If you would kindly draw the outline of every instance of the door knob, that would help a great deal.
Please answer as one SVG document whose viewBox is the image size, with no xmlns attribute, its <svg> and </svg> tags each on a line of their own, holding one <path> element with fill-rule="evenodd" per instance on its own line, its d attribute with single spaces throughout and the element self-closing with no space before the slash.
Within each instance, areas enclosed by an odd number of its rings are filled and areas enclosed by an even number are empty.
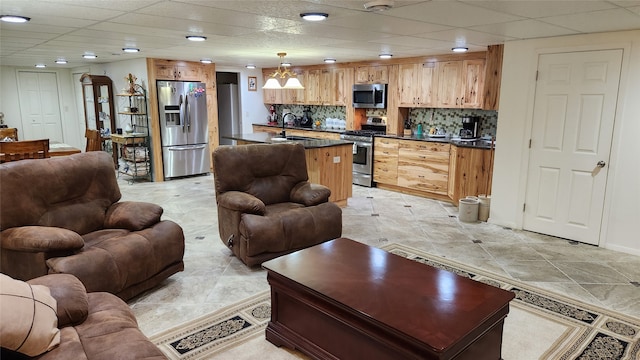
<svg viewBox="0 0 640 360">
<path fill-rule="evenodd" d="M 605 167 L 606 164 L 605 161 L 598 161 L 597 166 L 601 168 Z"/>
</svg>

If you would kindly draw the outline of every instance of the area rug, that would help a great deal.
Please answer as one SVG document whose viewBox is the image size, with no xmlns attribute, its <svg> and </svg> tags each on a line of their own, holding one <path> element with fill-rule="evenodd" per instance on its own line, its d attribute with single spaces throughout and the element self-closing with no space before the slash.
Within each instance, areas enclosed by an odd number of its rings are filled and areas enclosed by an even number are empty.
<svg viewBox="0 0 640 360">
<path fill-rule="evenodd" d="M 443 258 L 430 255 L 423 251 L 399 244 L 390 244 L 381 248 L 396 255 L 449 271 L 465 277 L 514 292 L 516 297 L 510 304 L 510 311 L 505 321 L 503 339 L 502 356 L 504 360 L 524 360 L 547 359 L 558 360 L 587 359 L 640 360 L 640 319 L 587 304 L 510 279 Z M 303 354 L 284 348 L 278 348 L 265 340 L 265 329 L 270 318 L 270 293 L 266 291 L 233 305 L 180 325 L 151 337 L 152 341 L 171 359 L 179 360 L 192 359 L 259 359 L 263 360 L 278 359 L 308 359 Z"/>
</svg>

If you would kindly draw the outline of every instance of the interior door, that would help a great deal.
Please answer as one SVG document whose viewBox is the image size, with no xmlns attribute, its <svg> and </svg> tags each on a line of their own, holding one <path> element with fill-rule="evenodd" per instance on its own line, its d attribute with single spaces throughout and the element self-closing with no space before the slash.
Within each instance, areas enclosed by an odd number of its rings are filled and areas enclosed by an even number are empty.
<svg viewBox="0 0 640 360">
<path fill-rule="evenodd" d="M 528 179 L 523 227 L 529 230 L 596 245 L 598 244 L 604 202 L 610 152 L 621 68 L 622 50 L 544 54 L 539 57 L 533 120 Z"/>
<path fill-rule="evenodd" d="M 62 130 L 57 78 L 55 73 L 40 72 L 18 71 L 18 75 L 19 97 L 22 121 L 23 135 L 19 137 L 21 140 L 36 139 L 43 139 L 47 138 L 53 141 L 64 142 Z"/>
</svg>

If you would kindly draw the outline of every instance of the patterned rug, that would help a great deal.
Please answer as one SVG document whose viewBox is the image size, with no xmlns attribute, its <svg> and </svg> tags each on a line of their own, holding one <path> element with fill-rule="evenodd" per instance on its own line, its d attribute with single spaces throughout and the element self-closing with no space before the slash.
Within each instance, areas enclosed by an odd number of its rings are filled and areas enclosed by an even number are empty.
<svg viewBox="0 0 640 360">
<path fill-rule="evenodd" d="M 640 360 L 640 319 L 635 318 L 593 306 L 510 279 L 496 275 L 443 258 L 432 256 L 420 250 L 398 244 L 390 244 L 381 248 L 397 255 L 432 266 L 453 272 L 465 277 L 514 292 L 516 297 L 510 304 L 510 312 L 505 321 L 503 339 L 502 357 L 506 360 L 520 360 L 551 359 L 558 360 L 585 359 Z M 151 340 L 171 359 L 181 360 L 190 359 L 307 359 L 303 354 L 283 348 L 277 348 L 264 339 L 264 332 L 270 317 L 270 293 L 265 291 L 241 302 L 152 336 Z"/>
</svg>

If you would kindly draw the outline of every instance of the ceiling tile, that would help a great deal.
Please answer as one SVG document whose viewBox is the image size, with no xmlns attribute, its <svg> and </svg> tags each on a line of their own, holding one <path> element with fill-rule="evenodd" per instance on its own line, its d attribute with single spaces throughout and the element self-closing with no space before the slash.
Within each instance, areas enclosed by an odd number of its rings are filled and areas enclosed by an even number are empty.
<svg viewBox="0 0 640 360">
<path fill-rule="evenodd" d="M 466 29 L 459 28 L 457 29 L 429 33 L 415 36 L 438 40 L 447 41 L 451 44 L 451 47 L 456 46 L 462 46 L 471 45 L 471 44 L 484 46 L 503 43 L 506 41 L 513 40 L 514 38 L 502 35 L 482 32 Z"/>
<path fill-rule="evenodd" d="M 504 23 L 475 26 L 470 29 L 511 38 L 524 39 L 532 37 L 547 37 L 573 34 L 577 33 L 577 31 L 535 20 L 521 20 L 517 21 Z"/>
<path fill-rule="evenodd" d="M 407 19 L 411 19 L 436 24 L 459 27 L 465 27 L 486 24 L 513 21 L 521 19 L 521 17 L 507 14 L 475 6 L 463 3 L 450 1 L 434 1 L 430 2 L 423 2 L 415 5 L 411 5 L 400 8 L 395 8 L 387 11 L 384 15 L 388 15 Z"/>
<path fill-rule="evenodd" d="M 629 29 L 640 29 L 640 16 L 622 8 L 616 8 L 618 9 L 591 12 L 578 14 L 550 17 L 539 19 L 542 21 L 579 31 L 588 33 L 593 32 L 599 32 L 620 30 Z"/>
<path fill-rule="evenodd" d="M 611 2 L 595 0 L 535 0 L 537 1 L 523 0 L 518 1 L 510 0 L 491 1 L 481 0 L 459 0 L 461 1 L 476 6 L 501 12 L 528 18 L 538 18 L 558 15 L 573 14 L 580 12 L 586 12 L 616 8 Z"/>
</svg>

